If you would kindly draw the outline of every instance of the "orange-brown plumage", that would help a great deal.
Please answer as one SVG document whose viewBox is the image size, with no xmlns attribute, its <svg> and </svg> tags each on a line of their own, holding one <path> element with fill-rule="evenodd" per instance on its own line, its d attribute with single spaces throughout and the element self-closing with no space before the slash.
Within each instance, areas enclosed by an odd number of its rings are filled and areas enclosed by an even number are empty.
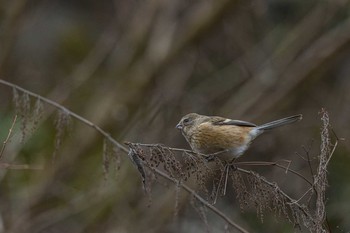
<svg viewBox="0 0 350 233">
<path fill-rule="evenodd" d="M 205 116 L 194 113 L 190 113 L 182 118 L 176 127 L 181 130 L 182 133 L 194 151 L 208 155 L 220 152 L 223 152 L 222 155 L 225 159 L 229 158 L 231 160 L 240 156 L 245 152 L 253 140 L 265 130 L 270 129 L 295 122 L 301 119 L 302 115 L 297 115 L 285 118 L 258 126 L 252 123 L 238 120 L 233 120 L 215 116 Z"/>
<path fill-rule="evenodd" d="M 248 139 L 248 134 L 252 127 L 243 127 L 232 125 L 228 125 L 216 126 L 209 122 L 203 122 L 193 129 L 191 135 L 189 135 L 189 140 L 191 144 L 193 144 L 197 151 L 204 153 L 213 153 L 224 150 L 228 148 L 238 147 L 246 143 Z"/>
</svg>

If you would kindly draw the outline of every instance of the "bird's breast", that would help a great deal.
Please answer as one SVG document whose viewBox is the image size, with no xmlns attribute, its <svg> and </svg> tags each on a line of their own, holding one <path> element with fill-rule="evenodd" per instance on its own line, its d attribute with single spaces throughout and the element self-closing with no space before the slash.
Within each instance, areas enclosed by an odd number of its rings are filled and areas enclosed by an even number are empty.
<svg viewBox="0 0 350 233">
<path fill-rule="evenodd" d="M 244 151 L 249 144 L 251 140 L 250 131 L 252 131 L 253 127 L 245 127 L 233 125 L 214 125 L 210 122 L 206 122 L 199 125 L 196 128 L 192 130 L 191 135 L 189 135 L 189 142 L 194 150 L 202 153 L 209 154 L 218 152 L 226 150 L 230 150 L 235 153 L 238 151 Z"/>
</svg>

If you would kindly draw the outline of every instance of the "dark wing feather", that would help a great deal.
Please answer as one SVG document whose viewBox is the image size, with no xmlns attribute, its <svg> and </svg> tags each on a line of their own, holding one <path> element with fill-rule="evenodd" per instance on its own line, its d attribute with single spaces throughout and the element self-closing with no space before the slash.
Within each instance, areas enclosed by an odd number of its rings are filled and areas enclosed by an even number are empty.
<svg viewBox="0 0 350 233">
<path fill-rule="evenodd" d="M 254 124 L 249 122 L 238 120 L 227 119 L 219 117 L 215 117 L 214 119 L 213 117 L 213 124 L 216 125 L 231 125 L 242 126 L 251 127 L 255 127 L 258 126 Z"/>
</svg>

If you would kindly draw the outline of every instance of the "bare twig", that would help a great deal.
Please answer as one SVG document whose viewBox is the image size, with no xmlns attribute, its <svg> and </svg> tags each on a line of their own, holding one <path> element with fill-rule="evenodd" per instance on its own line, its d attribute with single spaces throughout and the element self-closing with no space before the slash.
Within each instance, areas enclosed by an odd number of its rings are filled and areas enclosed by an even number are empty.
<svg viewBox="0 0 350 233">
<path fill-rule="evenodd" d="M 37 166 L 33 166 L 26 164 L 13 164 L 0 162 L 0 169 L 4 169 L 21 170 L 41 170 L 42 168 L 43 167 Z M 6 146 L 12 135 L 13 129 L 16 123 L 17 117 L 17 115 L 15 115 L 13 119 L 12 123 L 7 136 L 3 143 L 0 153 L 0 160 L 2 159 Z"/>
<path fill-rule="evenodd" d="M 311 175 L 312 175 L 313 183 L 314 181 L 314 172 L 312 168 L 311 163 L 310 152 L 309 154 L 310 149 L 309 149 L 311 146 L 306 150 L 305 148 L 305 152 L 307 156 L 307 160 Z"/>
<path fill-rule="evenodd" d="M 241 165 L 258 166 L 276 166 L 276 167 L 284 169 L 287 173 L 288 171 L 296 175 L 304 180 L 311 186 L 314 184 L 311 182 L 304 176 L 298 172 L 290 168 L 289 167 L 290 162 L 289 164 L 288 162 L 288 166 L 284 166 L 280 164 L 277 163 L 279 162 L 273 162 L 257 161 L 254 161 L 250 162 L 238 162 L 234 164 L 238 164 Z"/>
<path fill-rule="evenodd" d="M 332 157 L 336 148 L 337 148 L 338 143 L 338 139 L 333 146 L 332 151 L 331 151 L 329 156 L 325 164 L 326 168 L 327 167 L 330 161 L 330 160 Z"/>
<path fill-rule="evenodd" d="M 228 165 L 225 165 L 224 170 L 221 171 L 221 173 L 217 188 L 217 190 L 215 192 L 215 197 L 213 201 L 213 205 L 216 204 L 217 199 L 218 199 L 219 194 L 221 191 L 222 189 L 222 195 L 225 195 L 226 193 L 228 177 L 229 169 L 230 169 L 230 165 L 226 164 Z M 224 185 L 222 188 L 223 179 L 224 181 Z"/>
<path fill-rule="evenodd" d="M 301 202 L 299 201 L 302 200 L 307 194 L 313 190 L 313 188 L 309 188 L 298 200 L 295 200 L 295 203 Z"/>
<path fill-rule="evenodd" d="M 0 160 L 2 159 L 5 148 L 10 138 L 15 124 L 17 119 L 17 115 L 16 114 L 13 120 L 7 136 L 3 143 L 0 153 Z"/>
<path fill-rule="evenodd" d="M 1 161 L 0 165 L 0 169 L 4 169 L 19 170 L 42 170 L 43 168 L 44 167 L 38 166 L 34 166 L 26 164 L 16 164 L 2 163 Z"/>
</svg>

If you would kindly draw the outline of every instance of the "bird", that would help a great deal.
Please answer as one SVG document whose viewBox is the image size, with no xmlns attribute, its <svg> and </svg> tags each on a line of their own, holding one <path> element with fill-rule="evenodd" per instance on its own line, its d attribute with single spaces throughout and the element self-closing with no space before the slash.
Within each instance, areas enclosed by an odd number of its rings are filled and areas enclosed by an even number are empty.
<svg viewBox="0 0 350 233">
<path fill-rule="evenodd" d="M 266 131 L 282 126 L 300 121 L 303 118 L 301 114 L 291 116 L 284 118 L 260 125 L 258 125 L 245 121 L 228 119 L 223 117 L 215 116 L 207 116 L 194 113 L 189 113 L 181 118 L 176 127 L 182 134 L 191 147 L 194 152 L 202 154 L 209 158 L 211 156 L 217 156 L 224 161 L 231 162 L 243 155 L 246 150 L 247 150 L 254 139 Z"/>
</svg>

